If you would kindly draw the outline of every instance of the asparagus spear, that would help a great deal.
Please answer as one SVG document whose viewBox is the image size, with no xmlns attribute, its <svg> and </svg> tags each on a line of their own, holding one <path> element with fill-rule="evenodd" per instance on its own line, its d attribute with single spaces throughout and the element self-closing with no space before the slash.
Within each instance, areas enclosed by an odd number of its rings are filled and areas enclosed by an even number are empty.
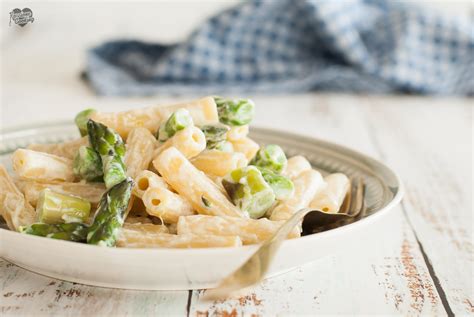
<svg viewBox="0 0 474 317">
<path fill-rule="evenodd" d="M 217 107 L 220 122 L 226 124 L 233 126 L 240 126 L 245 125 L 251 122 L 254 114 L 254 108 L 255 106 L 252 100 L 248 99 L 238 99 L 236 100 L 226 99 L 219 97 L 214 97 Z"/>
<path fill-rule="evenodd" d="M 71 223 L 53 224 L 39 223 L 35 223 L 25 227 L 20 227 L 20 232 L 33 235 L 51 238 L 56 239 L 72 241 L 77 242 L 85 242 L 86 240 L 88 230 L 86 225 L 82 223 Z"/>
<path fill-rule="evenodd" d="M 40 221 L 47 224 L 53 224 L 79 222 L 86 222 L 90 213 L 91 205 L 88 201 L 78 197 L 56 193 L 47 188 L 41 192 L 36 209 L 39 216 Z"/>
<path fill-rule="evenodd" d="M 189 110 L 183 109 L 178 109 L 169 117 L 165 123 L 161 124 L 157 134 L 157 139 L 162 142 L 163 142 L 170 138 L 177 132 L 184 129 L 189 126 L 193 125 L 193 121 L 191 116 L 188 111 Z"/>
<path fill-rule="evenodd" d="M 251 218 L 257 219 L 264 215 L 267 209 L 271 207 L 275 200 L 275 195 L 272 189 L 263 177 L 260 171 L 255 166 L 247 166 L 249 167 L 240 168 L 233 171 L 224 179 L 222 183 L 234 204 L 242 210 L 247 212 Z"/>
<path fill-rule="evenodd" d="M 288 178 L 282 175 L 277 174 L 268 169 L 264 168 L 259 168 L 265 181 L 269 184 L 273 191 L 277 200 L 283 200 L 287 199 L 293 195 L 294 191 L 294 185 L 292 181 Z"/>
<path fill-rule="evenodd" d="M 102 168 L 104 176 L 104 181 L 107 188 L 110 188 L 126 179 L 126 168 L 123 160 L 125 153 L 125 146 L 120 136 L 116 132 L 102 124 L 89 119 L 87 124 L 88 130 L 89 141 L 93 149 L 100 155 L 102 162 Z"/>
<path fill-rule="evenodd" d="M 112 187 L 102 196 L 92 224 L 87 235 L 87 243 L 103 246 L 114 246 L 120 229 L 123 225 L 124 221 L 124 217 L 129 204 L 133 182 L 132 178 L 126 178 L 126 179 Z"/>
<path fill-rule="evenodd" d="M 91 109 L 86 109 L 78 113 L 75 118 L 75 122 L 78 128 L 81 135 L 81 136 L 85 136 L 88 134 L 87 123 L 90 117 L 90 116 L 97 110 L 89 108 Z"/>
<path fill-rule="evenodd" d="M 74 159 L 73 164 L 73 171 L 75 175 L 90 182 L 98 182 L 103 180 L 102 160 L 99 154 L 93 149 L 85 146 L 81 146 L 78 151 Z"/>
<path fill-rule="evenodd" d="M 271 171 L 279 174 L 286 167 L 287 161 L 285 154 L 282 149 L 277 145 L 271 144 L 260 148 L 254 158 L 250 161 L 249 165 L 254 165 L 258 167 L 269 169 Z"/>
<path fill-rule="evenodd" d="M 201 127 L 201 131 L 202 130 L 206 138 L 206 149 L 215 149 L 223 151 L 232 151 L 232 146 L 230 142 L 226 141 L 226 134 L 230 128 L 224 125 L 206 125 Z"/>
</svg>

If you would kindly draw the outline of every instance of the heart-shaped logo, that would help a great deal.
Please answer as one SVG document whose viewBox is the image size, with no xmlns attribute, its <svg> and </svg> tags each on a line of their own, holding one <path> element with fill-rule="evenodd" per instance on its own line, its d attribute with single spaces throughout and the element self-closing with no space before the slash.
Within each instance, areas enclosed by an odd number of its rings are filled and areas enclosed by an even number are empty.
<svg viewBox="0 0 474 317">
<path fill-rule="evenodd" d="M 34 22 L 33 14 L 32 10 L 28 8 L 24 8 L 21 10 L 18 8 L 14 8 L 10 13 L 10 26 L 13 19 L 14 23 L 22 27 L 23 27 L 29 22 Z"/>
</svg>

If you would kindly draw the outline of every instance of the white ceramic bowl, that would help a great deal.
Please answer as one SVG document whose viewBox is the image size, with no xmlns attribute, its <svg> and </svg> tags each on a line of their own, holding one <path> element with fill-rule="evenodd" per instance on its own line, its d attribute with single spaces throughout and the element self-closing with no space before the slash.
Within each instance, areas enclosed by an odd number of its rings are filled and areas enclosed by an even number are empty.
<svg viewBox="0 0 474 317">
<path fill-rule="evenodd" d="M 38 237 L 0 229 L 0 256 L 6 260 L 31 271 L 63 280 L 98 286 L 129 289 L 158 290 L 183 290 L 208 288 L 216 286 L 220 280 L 235 270 L 256 250 L 258 246 L 247 246 L 234 248 L 182 249 L 141 249 L 107 248 Z M 267 277 L 282 273 L 336 252 L 343 252 L 344 249 L 357 246 L 358 241 L 375 238 L 389 223 L 390 210 L 400 202 L 403 192 L 401 183 L 397 175 L 382 163 L 357 152 L 338 145 L 318 140 L 266 129 L 252 128 L 251 137 L 261 143 L 275 143 L 280 145 L 289 156 L 300 154 L 308 158 L 315 167 L 324 172 L 342 172 L 350 176 L 361 176 L 367 186 L 365 200 L 367 211 L 363 218 L 351 224 L 313 235 L 285 241 L 271 266 Z M 0 162 L 8 167 L 10 153 L 17 148 L 33 143 L 64 141 L 78 136 L 75 127 L 69 123 L 57 123 L 43 126 L 10 130 L 3 133 L 0 148 Z"/>
</svg>

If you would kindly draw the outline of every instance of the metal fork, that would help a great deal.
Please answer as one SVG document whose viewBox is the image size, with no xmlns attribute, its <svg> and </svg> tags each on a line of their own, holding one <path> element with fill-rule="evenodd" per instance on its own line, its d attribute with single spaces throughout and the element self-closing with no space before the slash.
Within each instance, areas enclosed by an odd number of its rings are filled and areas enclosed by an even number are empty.
<svg viewBox="0 0 474 317">
<path fill-rule="evenodd" d="M 223 280 L 217 288 L 209 290 L 205 293 L 203 300 L 209 300 L 222 299 L 227 297 L 231 293 L 238 290 L 249 287 L 263 280 L 273 259 L 281 244 L 286 238 L 295 226 L 299 225 L 302 221 L 303 232 L 312 233 L 316 231 L 320 228 L 334 223 L 355 218 L 361 215 L 364 208 L 364 200 L 365 186 L 360 178 L 352 181 L 350 189 L 341 208 L 340 212 L 331 214 L 316 210 L 305 208 L 299 210 L 279 228 L 273 236 L 262 244 L 256 252 L 242 265 L 230 275 Z"/>
</svg>

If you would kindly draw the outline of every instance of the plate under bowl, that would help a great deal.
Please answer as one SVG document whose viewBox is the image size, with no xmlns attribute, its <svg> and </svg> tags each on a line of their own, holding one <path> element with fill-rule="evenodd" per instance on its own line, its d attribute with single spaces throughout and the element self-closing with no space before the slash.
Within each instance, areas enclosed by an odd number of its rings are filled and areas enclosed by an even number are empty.
<svg viewBox="0 0 474 317">
<path fill-rule="evenodd" d="M 220 280 L 237 268 L 256 250 L 257 246 L 247 246 L 234 248 L 182 249 L 142 249 L 106 248 L 38 237 L 0 229 L 0 256 L 6 260 L 31 271 L 63 280 L 97 286 L 130 289 L 155 290 L 183 290 L 208 288 L 216 286 Z M 323 173 L 342 172 L 351 177 L 362 177 L 366 185 L 366 193 L 365 200 L 367 211 L 363 218 L 351 224 L 313 235 L 285 241 L 282 245 L 271 266 L 267 277 L 279 274 L 350 247 L 352 242 L 376 237 L 378 233 L 383 231 L 393 207 L 400 202 L 403 192 L 401 183 L 397 175 L 383 164 L 367 156 L 339 145 L 320 140 L 277 131 L 252 127 L 251 137 L 261 144 L 275 143 L 280 145 L 289 156 L 300 154 L 308 158 L 312 165 Z M 77 138 L 76 128 L 70 123 L 63 122 L 27 128 L 20 128 L 6 131 L 1 135 L 0 154 L 0 162 L 9 168 L 11 151 L 32 143 L 52 143 Z"/>
</svg>

